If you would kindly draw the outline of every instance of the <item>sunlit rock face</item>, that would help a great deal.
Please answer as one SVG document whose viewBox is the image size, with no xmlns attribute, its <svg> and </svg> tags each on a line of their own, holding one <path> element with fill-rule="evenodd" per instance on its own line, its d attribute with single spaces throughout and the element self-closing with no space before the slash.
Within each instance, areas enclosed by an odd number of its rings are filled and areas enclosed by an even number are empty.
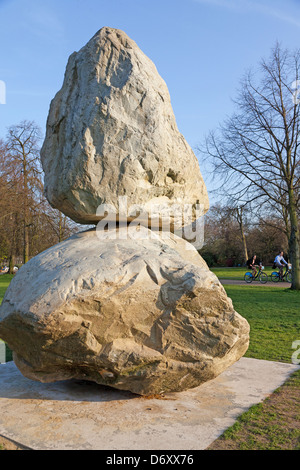
<svg viewBox="0 0 300 470">
<path fill-rule="evenodd" d="M 78 52 L 74 52 L 69 59 L 62 88 L 52 101 L 48 118 L 46 136 L 41 154 L 45 177 L 45 191 L 50 204 L 77 222 L 85 224 L 93 223 L 102 217 L 95 213 L 101 204 L 110 204 L 119 213 L 118 197 L 127 196 L 129 205 L 138 204 L 150 213 L 152 207 L 160 204 L 167 208 L 171 205 L 202 204 L 204 213 L 209 207 L 207 192 L 196 157 L 177 127 L 167 87 L 153 63 L 125 33 L 119 30 L 104 27 Z"/>
<path fill-rule="evenodd" d="M 189 389 L 215 377 L 245 354 L 249 343 L 249 324 L 235 310 L 223 287 L 185 236 L 176 236 L 180 227 L 187 227 L 182 216 L 187 205 L 191 209 L 188 222 L 192 228 L 197 218 L 197 206 L 201 206 L 204 213 L 208 208 L 208 197 L 196 157 L 177 128 L 167 88 L 154 65 L 124 32 L 104 27 L 78 52 L 70 56 L 62 88 L 51 103 L 45 139 L 41 154 L 45 176 L 45 192 L 50 203 L 75 221 L 85 224 L 97 223 L 97 229 L 81 232 L 37 255 L 18 271 L 7 290 L 0 309 L 0 336 L 13 351 L 16 365 L 26 377 L 43 382 L 49 382 L 74 378 L 84 379 L 142 395 L 158 394 Z M 169 232 L 164 224 L 170 221 Z M 105 227 L 107 214 L 109 222 Z"/>
<path fill-rule="evenodd" d="M 215 377 L 242 356 L 247 349 L 249 338 L 249 324 L 234 309 L 221 284 L 195 250 L 185 249 L 186 242 L 174 235 L 168 240 L 163 240 L 159 234 L 154 237 L 150 230 L 145 229 L 145 239 L 115 239 L 99 240 L 95 230 L 80 233 L 38 255 L 21 268 L 6 292 L 0 311 L 0 335 L 14 351 L 14 361 L 25 377 L 43 382 L 79 378 L 144 395 L 183 390 L 194 387 Z"/>
</svg>

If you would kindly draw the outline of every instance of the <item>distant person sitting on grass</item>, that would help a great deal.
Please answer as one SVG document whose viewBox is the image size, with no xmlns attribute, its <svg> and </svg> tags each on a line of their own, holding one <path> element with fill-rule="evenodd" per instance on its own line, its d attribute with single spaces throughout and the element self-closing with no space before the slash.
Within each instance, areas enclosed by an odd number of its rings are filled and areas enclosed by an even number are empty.
<svg viewBox="0 0 300 470">
<path fill-rule="evenodd" d="M 260 271 L 261 269 L 261 264 L 258 265 L 257 262 L 256 257 L 257 259 L 256 255 L 254 255 L 249 259 L 247 261 L 247 263 L 246 263 L 250 270 L 251 268 L 252 270 L 252 275 L 255 277 L 257 273 L 257 269 L 256 269 L 258 266 Z"/>
<path fill-rule="evenodd" d="M 285 260 L 283 256 L 283 251 L 280 251 L 276 257 L 275 256 L 274 265 L 277 268 L 279 268 L 279 276 L 282 281 L 283 279 L 283 268 L 285 265 L 288 266 L 288 264 Z"/>
</svg>

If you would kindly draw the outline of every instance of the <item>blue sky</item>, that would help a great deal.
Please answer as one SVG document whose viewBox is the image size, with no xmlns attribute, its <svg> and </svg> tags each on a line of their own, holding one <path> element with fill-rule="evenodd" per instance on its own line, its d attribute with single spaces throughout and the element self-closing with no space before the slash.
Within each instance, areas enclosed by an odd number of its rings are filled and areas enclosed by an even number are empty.
<svg viewBox="0 0 300 470">
<path fill-rule="evenodd" d="M 104 25 L 124 30 L 153 61 L 168 87 L 179 130 L 194 149 L 210 130 L 216 128 L 233 109 L 232 102 L 242 76 L 249 67 L 257 65 L 261 57 L 268 57 L 276 41 L 289 48 L 300 47 L 300 0 L 93 0 L 0 0 L 0 80 L 6 83 L 6 104 L 0 104 L 0 138 L 5 136 L 7 127 L 24 119 L 35 121 L 44 131 L 50 102 L 61 86 L 68 57 L 72 52 L 80 49 Z M 199 162 L 205 179 L 205 167 Z"/>
</svg>

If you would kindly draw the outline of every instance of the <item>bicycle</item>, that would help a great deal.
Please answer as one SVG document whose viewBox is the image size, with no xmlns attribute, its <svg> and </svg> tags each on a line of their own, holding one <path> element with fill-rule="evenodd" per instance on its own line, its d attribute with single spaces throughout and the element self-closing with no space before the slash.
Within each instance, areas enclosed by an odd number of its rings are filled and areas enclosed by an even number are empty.
<svg viewBox="0 0 300 470">
<path fill-rule="evenodd" d="M 258 280 L 257 279 L 263 284 L 265 284 L 268 280 L 268 276 L 267 274 L 263 272 L 264 267 L 262 266 L 255 276 L 251 273 L 253 272 L 246 272 L 244 276 L 244 279 L 246 283 L 250 283 L 254 280 Z"/>
<path fill-rule="evenodd" d="M 275 271 L 271 273 L 271 280 L 274 282 L 285 281 L 291 283 L 292 281 L 291 265 L 287 265 L 286 268 L 285 272 L 282 277 L 282 279 L 280 279 L 280 273 L 279 271 Z"/>
</svg>

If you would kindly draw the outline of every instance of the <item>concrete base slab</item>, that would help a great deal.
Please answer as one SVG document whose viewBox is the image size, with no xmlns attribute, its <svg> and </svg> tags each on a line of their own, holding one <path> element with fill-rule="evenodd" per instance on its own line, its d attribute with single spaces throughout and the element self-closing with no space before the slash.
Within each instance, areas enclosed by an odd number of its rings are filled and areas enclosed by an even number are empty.
<svg viewBox="0 0 300 470">
<path fill-rule="evenodd" d="M 242 358 L 217 378 L 198 387 L 184 392 L 167 394 L 162 398 L 145 398 L 88 382 L 76 380 L 44 384 L 32 381 L 23 377 L 13 362 L 0 365 L 0 434 L 34 450 L 201 450 L 206 448 L 230 426 L 235 422 L 236 418 L 251 406 L 260 402 L 282 384 L 300 366 L 254 359 Z"/>
</svg>

